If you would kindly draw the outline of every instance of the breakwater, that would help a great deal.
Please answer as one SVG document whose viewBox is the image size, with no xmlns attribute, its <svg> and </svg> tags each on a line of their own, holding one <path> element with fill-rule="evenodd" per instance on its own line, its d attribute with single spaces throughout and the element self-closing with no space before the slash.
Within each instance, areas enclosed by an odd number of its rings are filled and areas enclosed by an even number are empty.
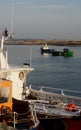
<svg viewBox="0 0 81 130">
<path fill-rule="evenodd" d="M 54 45 L 81 45 L 81 40 L 49 40 L 35 39 L 12 39 L 14 40 L 9 40 L 5 42 L 8 44 L 12 44 L 21 45 L 25 44 L 24 45 L 28 44 L 26 45 L 39 45 L 43 44 Z"/>
</svg>

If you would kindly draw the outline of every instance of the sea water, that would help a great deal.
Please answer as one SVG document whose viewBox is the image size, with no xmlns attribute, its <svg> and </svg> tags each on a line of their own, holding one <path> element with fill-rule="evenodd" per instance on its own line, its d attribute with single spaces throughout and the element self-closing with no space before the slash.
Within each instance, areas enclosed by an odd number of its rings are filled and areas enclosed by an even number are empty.
<svg viewBox="0 0 81 130">
<path fill-rule="evenodd" d="M 61 56 L 52 56 L 51 54 L 47 54 L 41 55 L 40 50 L 41 45 L 6 45 L 7 49 L 8 47 L 9 54 L 8 52 L 9 57 L 8 59 L 10 64 L 22 65 L 23 63 L 27 63 L 31 64 L 31 68 L 32 66 L 35 70 L 28 74 L 27 79 L 27 85 L 32 84 L 30 85 L 39 86 L 45 86 L 57 88 L 71 89 L 74 90 L 81 91 L 81 46 L 48 46 L 51 48 L 57 50 L 63 50 L 63 48 L 68 48 L 74 52 L 74 56 L 72 57 L 65 58 Z"/>
</svg>

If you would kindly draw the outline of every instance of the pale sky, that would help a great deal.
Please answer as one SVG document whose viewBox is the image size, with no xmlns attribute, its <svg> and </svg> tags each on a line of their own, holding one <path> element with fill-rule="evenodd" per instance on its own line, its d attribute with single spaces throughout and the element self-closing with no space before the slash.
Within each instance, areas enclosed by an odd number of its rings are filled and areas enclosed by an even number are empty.
<svg viewBox="0 0 81 130">
<path fill-rule="evenodd" d="M 10 31 L 13 26 L 13 32 L 15 36 L 15 38 L 24 38 L 28 39 L 32 38 L 33 39 L 64 39 L 81 40 L 81 0 L 5 0 L 0 0 L 0 34 L 4 28 L 7 27 L 10 33 Z M 13 21 L 12 18 L 12 5 L 13 1 L 14 1 L 13 16 Z M 11 22 L 12 21 L 14 22 Z"/>
</svg>

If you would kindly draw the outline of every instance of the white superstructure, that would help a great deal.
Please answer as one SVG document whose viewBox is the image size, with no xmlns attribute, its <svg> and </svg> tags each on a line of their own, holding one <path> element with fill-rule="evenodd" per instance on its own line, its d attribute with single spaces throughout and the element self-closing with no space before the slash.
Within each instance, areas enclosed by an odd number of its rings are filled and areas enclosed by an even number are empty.
<svg viewBox="0 0 81 130">
<path fill-rule="evenodd" d="M 8 64 L 8 57 L 6 49 L 4 52 L 4 42 L 9 38 L 7 34 L 7 32 L 4 32 L 2 35 L 1 39 L 0 54 L 0 80 L 3 79 L 8 79 L 13 81 L 12 88 L 12 97 L 18 99 L 18 100 L 22 100 L 23 96 L 22 98 L 23 87 L 24 88 L 26 84 L 26 78 L 27 74 L 33 70 L 33 68 L 31 68 L 31 67 L 27 65 L 28 66 L 24 66 L 20 67 L 22 66 L 18 67 L 20 66 L 13 67 Z"/>
<path fill-rule="evenodd" d="M 46 44 L 42 47 L 44 50 L 48 50 L 49 48 L 47 44 Z"/>
</svg>

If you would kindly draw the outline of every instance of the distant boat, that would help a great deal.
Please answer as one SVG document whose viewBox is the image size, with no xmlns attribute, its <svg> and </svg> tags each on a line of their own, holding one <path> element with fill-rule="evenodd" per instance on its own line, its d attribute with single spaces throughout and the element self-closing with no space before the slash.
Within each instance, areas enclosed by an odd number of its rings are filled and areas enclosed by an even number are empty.
<svg viewBox="0 0 81 130">
<path fill-rule="evenodd" d="M 46 44 L 42 46 L 41 49 L 41 54 L 45 54 L 43 53 L 47 54 L 45 53 L 50 54 L 52 54 L 52 56 L 58 56 L 69 57 L 73 57 L 73 51 L 69 50 L 71 49 L 65 48 L 64 47 L 63 51 L 58 51 L 54 49 L 50 49 L 47 44 Z"/>
<path fill-rule="evenodd" d="M 41 49 L 41 53 L 51 53 L 51 49 L 49 48 L 47 44 L 46 44 L 42 46 Z"/>
<path fill-rule="evenodd" d="M 62 54 L 62 56 L 67 57 L 73 57 L 73 51 L 69 50 L 71 49 L 65 48 L 64 47 Z"/>
<path fill-rule="evenodd" d="M 67 48 L 64 48 L 63 51 L 56 51 L 54 50 L 50 53 L 52 53 L 52 56 L 60 56 L 69 57 L 73 57 L 73 51 L 69 51 L 71 50 Z"/>
</svg>

